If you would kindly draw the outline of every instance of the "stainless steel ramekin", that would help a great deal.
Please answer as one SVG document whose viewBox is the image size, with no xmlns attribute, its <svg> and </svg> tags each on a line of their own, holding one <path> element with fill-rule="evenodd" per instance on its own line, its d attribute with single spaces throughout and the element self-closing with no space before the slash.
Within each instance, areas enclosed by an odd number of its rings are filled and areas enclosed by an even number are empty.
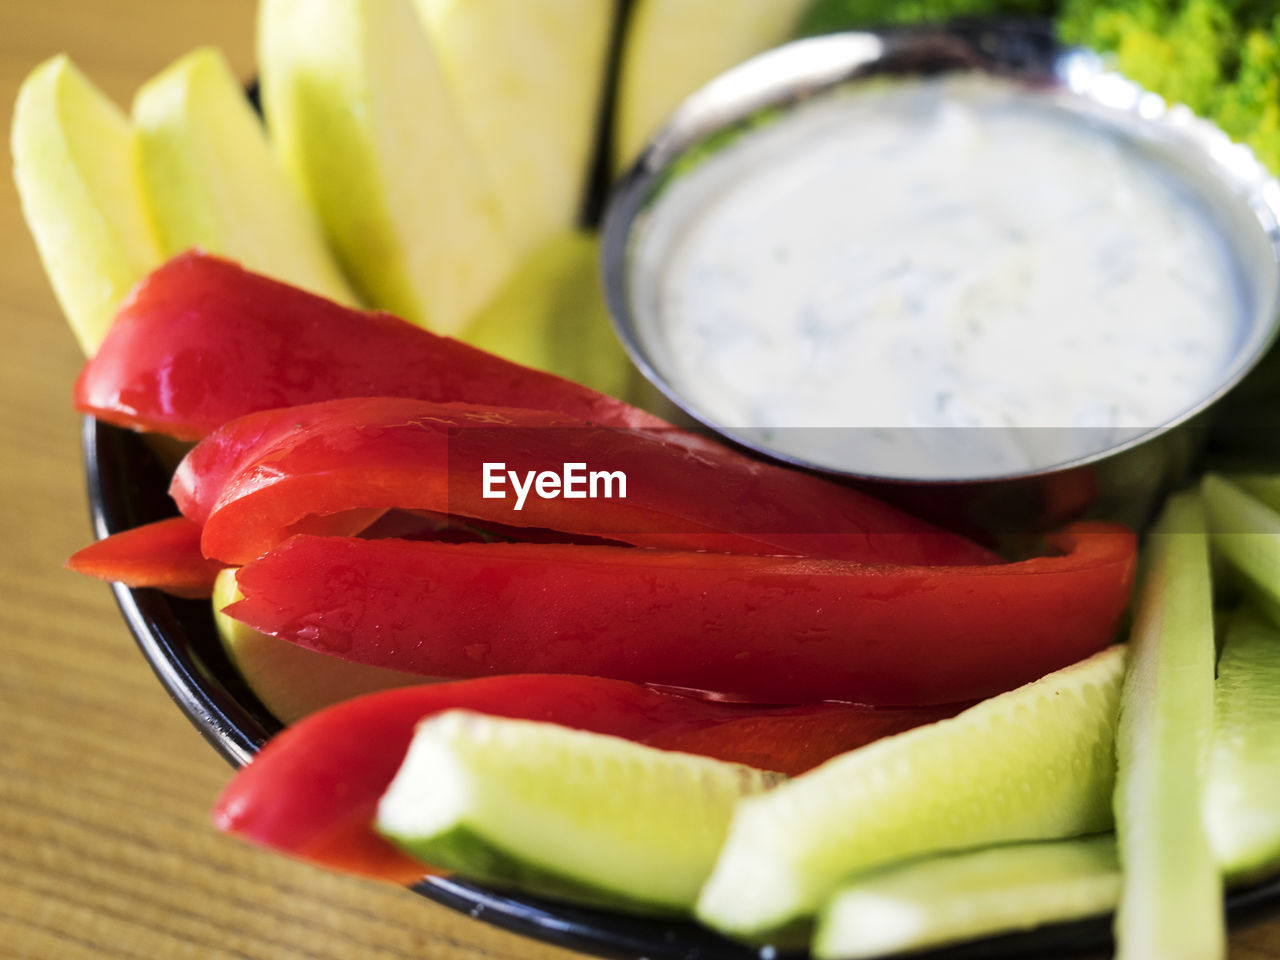
<svg viewBox="0 0 1280 960">
<path fill-rule="evenodd" d="M 1184 479 L 1197 447 L 1195 426 L 1205 423 L 1205 412 L 1244 377 L 1274 342 L 1280 312 L 1280 186 L 1247 149 L 1183 107 L 1167 107 L 1162 99 L 1107 69 L 1091 52 L 1058 46 L 1046 29 L 1030 24 L 977 22 L 946 27 L 841 34 L 790 43 L 724 73 L 684 101 L 615 190 L 605 216 L 602 257 L 606 293 L 616 329 L 638 368 L 679 408 L 732 441 L 774 458 L 872 485 L 877 493 L 915 509 L 975 529 L 1017 531 L 1042 528 L 1083 512 L 1141 524 L 1164 491 Z M 1057 104 L 1140 145 L 1205 201 L 1238 264 L 1249 314 L 1233 360 L 1213 390 L 1171 421 L 1133 433 L 1093 454 L 1025 472 L 938 480 L 839 470 L 780 452 L 759 431 L 713 422 L 693 405 L 659 362 L 656 308 L 637 279 L 637 241 L 662 215 L 668 188 L 717 147 L 794 105 L 840 92 L 874 77 L 916 77 L 958 71 L 981 71 L 1054 96 Z"/>
</svg>

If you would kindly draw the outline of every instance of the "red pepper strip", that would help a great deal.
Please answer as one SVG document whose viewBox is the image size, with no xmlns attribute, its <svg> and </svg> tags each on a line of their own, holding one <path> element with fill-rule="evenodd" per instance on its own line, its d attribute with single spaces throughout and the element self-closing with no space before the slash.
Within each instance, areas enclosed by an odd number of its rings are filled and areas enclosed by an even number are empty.
<svg viewBox="0 0 1280 960">
<path fill-rule="evenodd" d="M 267 633 L 343 659 L 433 676 L 461 677 L 520 672 L 572 673 L 722 692 L 762 702 L 835 700 L 914 705 L 981 699 L 1024 683 L 1090 655 L 1110 643 L 1128 597 L 1134 572 L 1135 537 L 1123 527 L 1085 522 L 1050 537 L 1063 554 L 996 566 L 952 567 L 890 567 L 806 559 L 649 551 L 604 546 L 434 543 L 297 536 L 238 572 L 245 599 L 227 608 L 231 616 Z"/>
<path fill-rule="evenodd" d="M 462 518 L 426 511 L 403 511 L 393 510 L 387 512 L 376 522 L 359 533 L 361 537 L 369 539 L 394 538 L 452 543 L 510 541 L 537 543 L 584 543 L 602 545 L 620 545 L 603 538 L 570 535 L 542 528 L 516 528 L 494 523 L 486 523 L 483 527 Z"/>
<path fill-rule="evenodd" d="M 200 549 L 201 526 L 185 518 L 177 516 L 111 535 L 76 552 L 66 563 L 67 569 L 104 580 L 121 582 L 131 587 L 152 587 L 180 597 L 207 597 L 211 595 L 215 578 L 224 565 L 217 561 L 206 559 Z"/>
<path fill-rule="evenodd" d="M 804 707 L 762 709 L 710 726 L 699 723 L 666 729 L 645 738 L 642 742 L 655 747 L 706 756 L 797 775 L 841 753 L 916 726 L 952 717 L 968 704 L 912 707 L 878 707 L 830 702 Z M 748 707 L 745 703 L 738 708 L 745 711 Z"/>
<path fill-rule="evenodd" d="M 235 565 L 259 556 L 295 532 L 302 520 L 358 508 L 424 509 L 520 527 L 539 527 L 655 548 L 829 557 L 870 562 L 937 564 L 991 563 L 999 559 L 983 548 L 924 523 L 859 492 L 806 473 L 761 462 L 709 442 L 695 450 L 656 431 L 593 426 L 548 412 L 387 398 L 346 399 L 254 414 L 226 425 L 197 446 L 179 466 L 170 491 L 185 515 L 204 524 L 204 553 Z M 614 498 L 544 499 L 531 490 L 519 511 L 509 478 L 502 499 L 485 498 L 485 463 L 498 463 L 521 477 L 576 461 L 586 471 L 620 471 L 625 474 L 625 498 Z M 326 532 L 353 534 L 335 521 Z"/>
<path fill-rule="evenodd" d="M 197 440 L 226 422 L 251 412 L 351 396 L 394 396 L 553 410 L 584 420 L 623 426 L 664 426 L 662 420 L 642 410 L 568 380 L 515 364 L 447 337 L 438 336 L 388 314 L 356 311 L 246 270 L 234 263 L 193 251 L 173 258 L 138 285 L 122 308 L 97 353 L 84 367 L 75 385 L 75 408 L 114 424 Z"/>
<path fill-rule="evenodd" d="M 389 845 L 371 830 L 376 805 L 402 761 L 419 719 L 445 709 L 462 708 L 498 716 L 545 721 L 734 761 L 756 763 L 794 775 L 834 755 L 887 735 L 953 715 L 960 707 L 886 711 L 848 703 L 766 708 L 714 702 L 626 683 L 584 677 L 515 675 L 393 690 L 358 698 L 313 714 L 273 738 L 247 767 L 240 771 L 218 799 L 212 818 L 219 828 L 279 851 L 337 869 L 408 883 L 420 878 L 426 869 Z"/>
</svg>

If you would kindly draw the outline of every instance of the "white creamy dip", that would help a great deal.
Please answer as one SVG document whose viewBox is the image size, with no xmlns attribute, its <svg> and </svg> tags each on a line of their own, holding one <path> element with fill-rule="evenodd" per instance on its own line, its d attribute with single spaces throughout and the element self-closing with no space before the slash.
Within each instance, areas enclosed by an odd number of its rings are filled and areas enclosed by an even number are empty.
<svg viewBox="0 0 1280 960">
<path fill-rule="evenodd" d="M 727 146 L 671 185 L 637 243 L 636 259 L 654 320 L 648 336 L 671 381 L 700 415 L 721 426 L 747 432 L 776 451 L 833 467 L 885 476 L 961 479 L 1026 471 L 1089 455 L 1172 419 L 1209 395 L 1231 362 L 1245 333 L 1241 279 L 1222 234 L 1192 192 L 1135 144 L 1056 105 L 1052 98 L 986 78 L 954 78 L 875 85 L 797 108 Z"/>
</svg>

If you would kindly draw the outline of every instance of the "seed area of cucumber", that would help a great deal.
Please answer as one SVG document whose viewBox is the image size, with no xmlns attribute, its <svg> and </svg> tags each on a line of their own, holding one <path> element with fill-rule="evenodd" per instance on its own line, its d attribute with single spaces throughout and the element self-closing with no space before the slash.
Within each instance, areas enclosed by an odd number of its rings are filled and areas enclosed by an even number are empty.
<svg viewBox="0 0 1280 960">
<path fill-rule="evenodd" d="M 689 911 L 722 843 L 734 803 L 744 795 L 764 790 L 781 780 L 781 775 L 697 756 L 654 749 L 617 738 L 531 721 L 502 719 L 451 710 L 421 722 L 401 769 L 380 804 L 377 826 L 393 843 L 425 862 L 483 881 L 616 909 L 664 913 Z"/>
<path fill-rule="evenodd" d="M 1123 648 L 1112 648 L 1089 659 L 973 707 L 954 718 L 883 740 L 835 759 L 761 796 L 747 797 L 738 804 L 725 846 L 698 901 L 697 917 L 717 930 L 748 942 L 774 942 L 813 915 L 846 879 L 892 863 L 937 853 L 1026 840 L 1053 839 L 1105 831 L 1112 825 L 1111 796 L 1114 783 L 1114 730 L 1124 659 Z"/>
<path fill-rule="evenodd" d="M 1114 909 L 1119 896 L 1120 876 L 1113 834 L 1072 839 L 1011 845 L 924 859 L 876 872 L 844 886 L 822 911 L 814 934 L 813 955 L 820 960 L 863 960 L 991 934 L 1019 930 L 1106 913 Z"/>
<path fill-rule="evenodd" d="M 1215 693 L 1215 725 L 1211 741 L 1204 809 L 1205 825 L 1216 860 L 1229 881 L 1246 881 L 1280 867 L 1280 736 L 1280 631 L 1253 611 L 1244 610 L 1231 623 L 1218 665 L 1218 678 Z"/>
</svg>

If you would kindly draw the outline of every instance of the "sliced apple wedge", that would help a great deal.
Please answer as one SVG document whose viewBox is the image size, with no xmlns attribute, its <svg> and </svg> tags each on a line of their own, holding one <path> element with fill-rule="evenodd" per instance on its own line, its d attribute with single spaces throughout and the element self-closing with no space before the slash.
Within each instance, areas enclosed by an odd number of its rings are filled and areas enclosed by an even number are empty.
<svg viewBox="0 0 1280 960">
<path fill-rule="evenodd" d="M 86 355 L 94 352 L 131 287 L 162 260 L 142 185 L 137 135 L 122 111 L 82 74 L 66 56 L 56 56 L 37 67 L 23 83 L 16 102 L 12 130 L 14 173 L 23 211 L 59 302 Z"/>
<path fill-rule="evenodd" d="M 497 196 L 488 183 L 453 102 L 437 58 L 411 0 L 264 0 L 259 9 L 259 59 L 264 106 L 270 132 L 286 168 L 317 212 L 347 274 L 364 300 L 442 333 L 455 333 L 500 289 L 514 263 L 514 250 L 503 226 Z"/>
<path fill-rule="evenodd" d="M 518 253 L 524 256 L 552 237 L 575 226 L 580 213 L 596 138 L 615 4 L 606 0 L 416 0 L 455 98 L 490 182 L 495 186 L 505 220 Z"/>
<path fill-rule="evenodd" d="M 670 113 L 686 97 L 721 72 L 790 38 L 809 0 L 637 0 L 628 24 L 619 80 L 614 150 L 615 169 L 621 171 L 633 162 L 645 144 Z"/>
<path fill-rule="evenodd" d="M 482 312 L 463 337 L 472 344 L 511 361 L 550 372 L 611 395 L 625 398 L 631 385 L 633 369 L 611 325 L 597 265 L 598 242 L 593 235 L 569 231 L 545 243 L 519 267 L 506 287 Z"/>
<path fill-rule="evenodd" d="M 168 257 L 196 246 L 238 261 L 247 268 L 350 305 L 356 301 L 325 241 L 317 219 L 271 153 L 264 130 L 222 54 L 212 47 L 189 53 L 142 87 L 133 103 L 133 118 L 140 137 L 144 180 L 163 252 Z"/>
<path fill-rule="evenodd" d="M 325 707 L 365 694 L 401 686 L 418 685 L 433 682 L 431 678 L 348 662 L 306 649 L 278 638 L 261 633 L 221 612 L 223 608 L 242 598 L 235 580 L 235 568 L 222 570 L 215 583 L 212 601 L 215 622 L 224 650 L 249 687 L 267 709 L 283 723 L 290 724 Z"/>
</svg>

